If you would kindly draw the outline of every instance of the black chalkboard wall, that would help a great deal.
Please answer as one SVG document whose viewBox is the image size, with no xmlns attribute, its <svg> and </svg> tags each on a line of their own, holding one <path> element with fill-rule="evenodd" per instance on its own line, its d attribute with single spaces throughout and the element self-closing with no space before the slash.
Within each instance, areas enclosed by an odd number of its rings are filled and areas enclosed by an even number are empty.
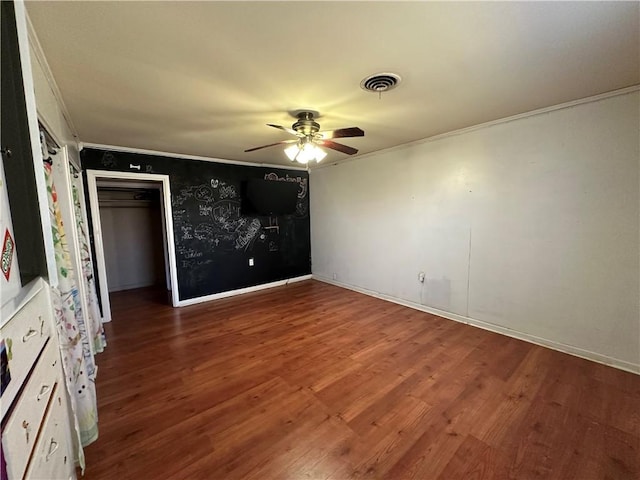
<svg viewBox="0 0 640 480">
<path fill-rule="evenodd" d="M 179 298 L 185 300 L 305 275 L 311 274 L 308 173 L 302 171 L 219 163 L 85 148 L 81 153 L 83 169 L 126 171 L 169 175 L 171 192 Z M 245 215 L 241 213 L 241 185 L 249 179 L 296 182 L 299 187 L 296 211 L 293 215 L 269 216 Z M 249 266 L 249 258 L 254 258 L 254 266 Z M 140 170 L 130 167 L 140 165 Z"/>
</svg>

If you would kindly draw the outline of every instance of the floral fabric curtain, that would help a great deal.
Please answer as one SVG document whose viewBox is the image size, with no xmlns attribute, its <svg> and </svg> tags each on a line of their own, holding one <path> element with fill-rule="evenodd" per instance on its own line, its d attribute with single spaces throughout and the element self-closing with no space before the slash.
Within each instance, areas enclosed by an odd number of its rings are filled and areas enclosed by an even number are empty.
<svg viewBox="0 0 640 480">
<path fill-rule="evenodd" d="M 76 184 L 71 178 L 72 184 L 72 193 L 80 250 L 80 259 L 82 266 L 82 275 L 85 286 L 86 298 L 86 302 L 89 310 L 86 314 L 86 318 L 90 325 L 89 331 L 92 332 L 93 353 L 101 353 L 106 345 L 106 339 L 100 313 L 94 274 L 90 254 L 88 237 L 80 202 L 80 193 Z"/>
<path fill-rule="evenodd" d="M 58 201 L 50 164 L 45 164 L 45 172 L 58 278 L 58 287 L 52 287 L 52 298 L 54 306 L 54 317 L 59 340 L 65 376 L 65 380 L 75 418 L 75 427 L 78 438 L 78 460 L 84 470 L 84 457 L 82 448 L 98 438 L 95 380 L 96 369 L 90 345 L 91 340 L 87 333 L 87 328 L 79 296 L 76 273 L 73 269 Z"/>
</svg>

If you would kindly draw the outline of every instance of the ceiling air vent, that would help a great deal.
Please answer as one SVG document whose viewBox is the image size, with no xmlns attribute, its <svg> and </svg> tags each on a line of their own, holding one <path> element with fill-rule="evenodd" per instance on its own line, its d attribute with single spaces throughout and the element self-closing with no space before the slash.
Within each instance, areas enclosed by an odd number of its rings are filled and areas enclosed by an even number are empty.
<svg viewBox="0 0 640 480">
<path fill-rule="evenodd" d="M 378 93 L 386 92 L 396 87 L 400 83 L 401 79 L 399 75 L 392 73 L 388 73 L 380 73 L 369 76 L 362 80 L 361 84 L 361 88 L 367 91 Z"/>
</svg>

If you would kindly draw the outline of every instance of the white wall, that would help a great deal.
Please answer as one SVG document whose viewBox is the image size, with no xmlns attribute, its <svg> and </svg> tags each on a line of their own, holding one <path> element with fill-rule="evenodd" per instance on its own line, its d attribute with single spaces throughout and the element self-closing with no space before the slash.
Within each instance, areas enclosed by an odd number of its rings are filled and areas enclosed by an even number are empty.
<svg viewBox="0 0 640 480">
<path fill-rule="evenodd" d="M 310 184 L 313 276 L 432 311 L 441 311 L 444 315 L 631 370 L 640 371 L 640 282 L 639 233 L 640 99 L 638 91 L 620 95 L 381 152 L 312 171 Z M 424 285 L 417 280 L 419 271 L 427 273 Z"/>
<path fill-rule="evenodd" d="M 106 267 L 107 281 L 110 292 L 163 284 L 164 280 L 164 268 L 161 219 L 161 212 L 157 205 L 155 208 L 150 205 L 124 207 L 115 205 L 104 205 L 103 198 L 108 198 L 109 192 L 99 191 L 102 235 Z"/>
</svg>

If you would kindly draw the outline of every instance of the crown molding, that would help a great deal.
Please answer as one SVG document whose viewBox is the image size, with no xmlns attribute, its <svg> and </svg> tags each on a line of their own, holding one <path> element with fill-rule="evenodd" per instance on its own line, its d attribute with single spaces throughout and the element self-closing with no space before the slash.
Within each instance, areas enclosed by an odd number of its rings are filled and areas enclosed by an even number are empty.
<svg viewBox="0 0 640 480">
<path fill-rule="evenodd" d="M 307 168 L 301 167 L 281 165 L 265 163 L 257 163 L 223 159 L 211 157 L 200 156 L 150 150 L 128 147 L 101 144 L 89 143 L 84 142 L 80 144 L 80 149 L 89 148 L 127 153 L 132 153 L 167 157 L 180 159 L 195 160 L 210 162 L 245 166 L 249 166 L 271 168 L 286 170 L 303 171 L 307 171 Z"/>
<path fill-rule="evenodd" d="M 551 106 L 545 107 L 527 112 L 459 129 L 425 138 L 409 142 L 399 145 L 367 153 L 362 155 L 336 161 L 313 168 L 313 170 L 325 168 L 352 161 L 369 157 L 378 154 L 391 152 L 439 140 L 450 137 L 464 134 L 489 127 L 548 113 L 598 101 L 635 92 L 640 91 L 640 85 L 635 85 L 623 88 Z"/>
</svg>

